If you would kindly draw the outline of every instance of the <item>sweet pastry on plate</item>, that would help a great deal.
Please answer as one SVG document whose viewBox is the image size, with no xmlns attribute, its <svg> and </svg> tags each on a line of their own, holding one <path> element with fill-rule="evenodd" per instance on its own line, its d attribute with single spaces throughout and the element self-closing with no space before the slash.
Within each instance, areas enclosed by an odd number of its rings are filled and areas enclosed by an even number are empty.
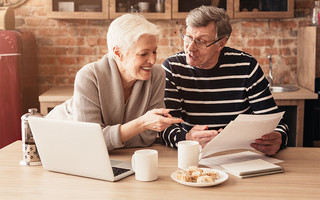
<svg viewBox="0 0 320 200">
<path fill-rule="evenodd" d="M 205 176 L 201 176 L 197 178 L 197 183 L 211 183 L 215 181 L 215 178 L 212 177 L 207 175 L 203 175 Z"/>
<path fill-rule="evenodd" d="M 201 169 L 195 166 L 190 166 L 188 169 L 184 170 L 178 170 L 176 175 L 177 179 L 185 182 L 202 183 L 211 183 L 218 179 L 219 179 L 219 174 L 216 172 L 209 169 Z"/>
</svg>

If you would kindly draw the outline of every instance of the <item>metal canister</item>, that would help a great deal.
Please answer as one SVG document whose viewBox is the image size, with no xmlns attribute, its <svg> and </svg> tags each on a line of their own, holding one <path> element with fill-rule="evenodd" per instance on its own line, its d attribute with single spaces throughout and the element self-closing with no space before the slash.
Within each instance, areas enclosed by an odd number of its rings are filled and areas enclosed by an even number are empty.
<svg viewBox="0 0 320 200">
<path fill-rule="evenodd" d="M 31 116 L 40 117 L 44 117 L 38 112 L 37 108 L 30 108 L 29 110 L 28 108 L 28 113 L 24 114 L 21 118 L 22 139 L 22 148 L 23 158 L 20 162 L 21 165 L 28 165 L 30 166 L 41 165 L 40 157 L 38 153 L 34 139 L 29 125 L 28 118 Z"/>
</svg>

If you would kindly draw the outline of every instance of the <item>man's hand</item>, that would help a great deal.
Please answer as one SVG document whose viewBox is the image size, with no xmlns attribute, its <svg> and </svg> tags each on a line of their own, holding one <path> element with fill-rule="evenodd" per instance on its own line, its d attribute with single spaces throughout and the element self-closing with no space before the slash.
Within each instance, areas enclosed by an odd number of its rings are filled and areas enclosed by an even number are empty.
<svg viewBox="0 0 320 200">
<path fill-rule="evenodd" d="M 199 144 L 203 147 L 217 135 L 218 135 L 219 132 L 216 130 L 208 130 L 208 126 L 206 125 L 195 125 L 186 135 L 186 140 L 194 140 L 199 142 Z"/>
<path fill-rule="evenodd" d="M 276 154 L 279 149 L 282 142 L 282 140 L 281 133 L 277 132 L 275 132 L 268 134 L 264 135 L 260 138 L 255 140 L 255 143 L 251 143 L 251 147 L 267 155 L 272 155 Z"/>
</svg>

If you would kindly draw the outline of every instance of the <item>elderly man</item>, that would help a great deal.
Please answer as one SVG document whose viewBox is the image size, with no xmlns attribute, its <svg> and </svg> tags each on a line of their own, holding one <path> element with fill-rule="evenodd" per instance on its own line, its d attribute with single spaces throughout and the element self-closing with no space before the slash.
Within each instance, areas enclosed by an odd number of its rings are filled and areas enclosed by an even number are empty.
<svg viewBox="0 0 320 200">
<path fill-rule="evenodd" d="M 226 46 L 227 41 L 231 34 L 232 30 L 229 18 L 224 10 L 216 7 L 206 6 L 202 6 L 191 11 L 186 19 L 186 27 L 181 33 L 181 37 L 184 42 L 184 51 L 176 54 L 166 59 L 163 64 L 166 74 L 165 103 L 172 116 L 182 118 L 185 122 L 178 124 L 173 124 L 159 134 L 162 140 L 166 145 L 176 148 L 179 141 L 184 140 L 197 140 L 203 147 L 218 134 L 230 121 L 235 119 L 240 114 L 266 114 L 279 112 L 274 100 L 269 89 L 269 84 L 255 58 L 246 53 Z M 253 148 L 268 155 L 273 155 L 287 145 L 288 126 L 281 121 L 273 132 L 256 139 L 255 143 L 250 144 Z"/>
</svg>

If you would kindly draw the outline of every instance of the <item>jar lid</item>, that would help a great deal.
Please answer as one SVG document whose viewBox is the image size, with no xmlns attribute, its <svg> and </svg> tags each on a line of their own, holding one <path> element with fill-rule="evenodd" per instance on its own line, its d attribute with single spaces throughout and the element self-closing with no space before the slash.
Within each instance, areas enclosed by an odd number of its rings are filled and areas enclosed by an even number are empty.
<svg viewBox="0 0 320 200">
<path fill-rule="evenodd" d="M 28 113 L 27 113 L 23 115 L 22 115 L 21 119 L 24 120 L 28 120 L 28 117 L 32 116 L 43 117 L 43 115 L 39 113 L 37 108 L 29 108 L 28 111 Z"/>
</svg>

